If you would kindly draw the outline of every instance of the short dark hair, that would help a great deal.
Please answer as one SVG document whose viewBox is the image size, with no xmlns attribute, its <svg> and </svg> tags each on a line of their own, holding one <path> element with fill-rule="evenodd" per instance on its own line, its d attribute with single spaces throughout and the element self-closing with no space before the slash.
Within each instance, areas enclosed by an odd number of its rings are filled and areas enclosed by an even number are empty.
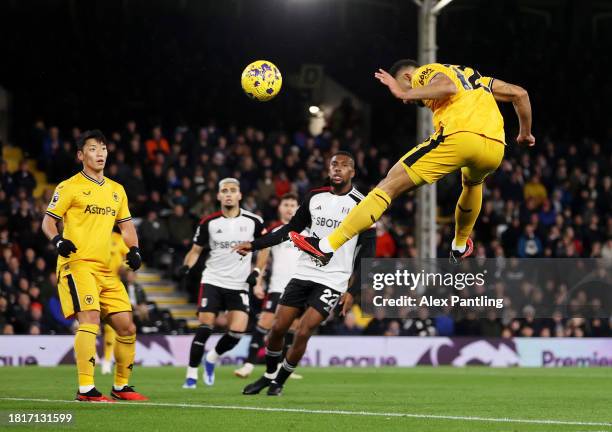
<svg viewBox="0 0 612 432">
<path fill-rule="evenodd" d="M 349 158 L 353 162 L 353 166 L 355 165 L 355 161 L 354 157 L 350 152 L 341 150 L 333 154 L 330 159 L 337 156 L 345 156 Z"/>
<path fill-rule="evenodd" d="M 394 78 L 400 71 L 400 70 L 406 67 L 413 67 L 418 68 L 419 66 L 418 62 L 412 59 L 400 59 L 393 64 L 389 70 L 389 74 L 393 76 Z"/>
<path fill-rule="evenodd" d="M 103 133 L 100 130 L 96 129 L 94 130 L 88 130 L 81 134 L 77 141 L 76 145 L 78 150 L 82 151 L 83 147 L 88 139 L 93 139 L 105 145 L 107 144 L 107 140 Z"/>
<path fill-rule="evenodd" d="M 286 200 L 293 200 L 298 201 L 298 195 L 292 192 L 289 192 L 282 195 L 279 202 L 280 203 Z"/>
</svg>

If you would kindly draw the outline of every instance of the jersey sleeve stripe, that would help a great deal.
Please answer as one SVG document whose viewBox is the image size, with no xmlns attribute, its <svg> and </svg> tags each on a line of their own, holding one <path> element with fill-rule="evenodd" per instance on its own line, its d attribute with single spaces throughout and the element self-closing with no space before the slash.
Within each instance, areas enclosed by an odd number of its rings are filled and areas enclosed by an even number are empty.
<svg viewBox="0 0 612 432">
<path fill-rule="evenodd" d="M 356 195 L 352 193 L 350 193 L 349 196 L 351 198 L 357 203 L 360 203 L 362 199 L 363 198 L 361 198 Z"/>
<path fill-rule="evenodd" d="M 321 187 L 313 189 L 310 192 L 314 194 L 315 193 L 328 192 L 332 189 L 331 188 L 330 186 L 323 186 L 325 187 Z"/>
<path fill-rule="evenodd" d="M 57 215 L 56 215 L 48 210 L 45 213 L 50 216 L 54 218 L 54 219 L 61 220 L 62 220 L 62 217 L 61 217 Z"/>
<path fill-rule="evenodd" d="M 492 93 L 493 90 L 493 83 L 495 79 L 493 78 L 491 78 L 488 86 L 489 90 L 491 90 Z"/>
<path fill-rule="evenodd" d="M 218 211 L 209 215 L 202 217 L 199 223 L 200 225 L 205 223 L 206 222 L 219 217 L 222 216 L 222 211 Z"/>
<path fill-rule="evenodd" d="M 125 222 L 126 222 L 132 219 L 132 218 L 130 215 L 129 217 L 117 220 L 116 223 L 119 224 Z"/>
<path fill-rule="evenodd" d="M 243 209 L 242 208 L 242 212 L 244 216 L 254 218 L 258 220 L 259 222 L 263 224 L 263 218 L 260 216 L 256 214 Z"/>
</svg>

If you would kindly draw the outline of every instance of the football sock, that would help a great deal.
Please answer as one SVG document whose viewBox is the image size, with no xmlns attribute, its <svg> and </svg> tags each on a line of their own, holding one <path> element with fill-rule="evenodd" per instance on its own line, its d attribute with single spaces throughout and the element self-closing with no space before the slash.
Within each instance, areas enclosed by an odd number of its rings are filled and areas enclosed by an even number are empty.
<svg viewBox="0 0 612 432">
<path fill-rule="evenodd" d="M 114 329 L 108 324 L 104 324 L 104 360 L 109 363 L 111 360 L 114 349 L 115 339 L 116 335 Z"/>
<path fill-rule="evenodd" d="M 238 344 L 243 333 L 231 331 L 229 331 L 222 336 L 213 350 L 209 351 L 206 357 L 206 361 L 210 363 L 215 363 L 220 355 L 224 354 L 232 349 Z"/>
<path fill-rule="evenodd" d="M 266 371 L 264 375 L 266 378 L 273 379 L 276 375 L 278 367 L 278 363 L 280 362 L 282 351 L 271 351 L 266 347 L 265 353 L 266 363 Z"/>
<path fill-rule="evenodd" d="M 285 382 L 297 366 L 292 364 L 287 361 L 287 359 L 284 359 L 281 367 L 278 372 L 277 376 L 274 379 L 275 382 L 283 386 Z"/>
<path fill-rule="evenodd" d="M 295 332 L 290 330 L 285 336 L 284 340 L 283 355 L 284 357 L 293 343 Z"/>
<path fill-rule="evenodd" d="M 466 185 L 464 182 L 462 192 L 457 203 L 455 211 L 455 237 L 453 243 L 453 247 L 460 251 L 465 250 L 467 240 L 475 224 L 481 209 L 483 188 L 483 184 L 471 185 Z"/>
<path fill-rule="evenodd" d="M 114 351 L 115 361 L 116 363 L 115 368 L 114 385 L 119 388 L 119 389 L 128 384 L 133 367 L 136 345 L 136 336 L 134 333 L 133 335 L 123 336 L 116 335 L 116 342 Z"/>
<path fill-rule="evenodd" d="M 186 378 L 190 378 L 196 380 L 198 379 L 198 367 L 188 367 L 187 369 Z"/>
<path fill-rule="evenodd" d="M 94 384 L 94 374 L 96 354 L 96 339 L 99 326 L 96 324 L 82 323 L 79 326 L 74 339 L 74 347 L 80 391 L 83 392 L 82 388 L 93 388 Z"/>
<path fill-rule="evenodd" d="M 204 353 L 204 348 L 207 340 L 211 334 L 213 329 L 210 325 L 201 324 L 197 329 L 194 337 L 191 344 L 190 352 L 189 367 L 192 368 L 196 368 L 196 378 L 197 376 L 197 369 L 201 364 Z"/>
<path fill-rule="evenodd" d="M 319 246 L 323 252 L 331 252 L 336 250 L 349 240 L 361 232 L 364 231 L 379 219 L 391 203 L 391 199 L 387 193 L 379 188 L 374 188 L 357 206 L 352 209 L 342 222 L 327 238 L 329 246 L 332 250 L 323 250 L 328 243 L 321 241 Z"/>
<path fill-rule="evenodd" d="M 250 343 L 249 347 L 248 356 L 246 362 L 248 363 L 255 364 L 259 350 L 263 346 L 265 337 L 268 331 L 268 330 L 263 328 L 259 326 L 255 326 Z"/>
</svg>

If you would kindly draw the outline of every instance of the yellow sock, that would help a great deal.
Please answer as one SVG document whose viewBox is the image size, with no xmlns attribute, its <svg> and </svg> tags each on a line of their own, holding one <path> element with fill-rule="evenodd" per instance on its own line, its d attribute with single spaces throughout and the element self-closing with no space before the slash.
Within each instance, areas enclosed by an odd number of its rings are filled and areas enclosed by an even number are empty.
<svg viewBox="0 0 612 432">
<path fill-rule="evenodd" d="M 455 233 L 454 246 L 460 249 L 464 248 L 476 222 L 481 208 L 482 202 L 483 184 L 473 185 L 466 185 L 464 182 L 462 192 L 457 203 L 455 214 Z"/>
<path fill-rule="evenodd" d="M 78 376 L 79 386 L 85 386 L 94 385 L 94 376 L 96 352 L 96 339 L 99 326 L 96 324 L 81 323 L 79 326 L 75 336 L 74 345 Z"/>
<path fill-rule="evenodd" d="M 116 342 L 114 351 L 115 361 L 115 372 L 114 385 L 121 386 L 127 385 L 132 371 L 135 354 L 136 335 L 124 336 L 120 336 L 116 335 Z"/>
<path fill-rule="evenodd" d="M 105 324 L 104 329 L 104 357 L 105 361 L 110 362 L 114 350 L 115 340 L 116 334 L 114 330 L 109 324 Z"/>
<path fill-rule="evenodd" d="M 330 245 L 334 251 L 340 247 L 346 242 L 361 232 L 368 228 L 379 219 L 391 203 L 391 199 L 388 194 L 381 189 L 375 188 L 354 208 L 350 212 L 338 227 L 327 237 Z"/>
</svg>

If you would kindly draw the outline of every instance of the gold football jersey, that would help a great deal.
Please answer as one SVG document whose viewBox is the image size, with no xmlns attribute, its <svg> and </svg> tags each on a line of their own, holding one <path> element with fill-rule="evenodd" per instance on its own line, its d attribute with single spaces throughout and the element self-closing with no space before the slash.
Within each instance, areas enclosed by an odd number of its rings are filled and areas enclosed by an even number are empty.
<svg viewBox="0 0 612 432">
<path fill-rule="evenodd" d="M 57 264 L 58 268 L 73 261 L 80 260 L 91 262 L 97 270 L 110 272 L 111 250 L 111 236 L 114 224 L 131 220 L 127 197 L 123 187 L 118 183 L 106 178 L 101 181 L 96 180 L 82 171 L 58 185 L 48 206 L 46 213 L 53 218 L 64 221 L 63 237 L 70 240 L 75 244 L 77 251 L 66 258 L 58 256 Z"/>
<path fill-rule="evenodd" d="M 444 74 L 454 82 L 458 90 L 456 94 L 444 100 L 423 100 L 424 104 L 433 111 L 433 126 L 437 133 L 443 128 L 444 136 L 457 132 L 464 131 L 480 134 L 492 139 L 505 143 L 505 139 L 503 118 L 492 93 L 492 86 L 494 78 L 481 76 L 476 70 L 469 67 L 454 65 L 433 63 L 421 66 L 414 72 L 411 85 L 415 88 L 428 85 L 432 78 L 439 73 Z"/>
</svg>

